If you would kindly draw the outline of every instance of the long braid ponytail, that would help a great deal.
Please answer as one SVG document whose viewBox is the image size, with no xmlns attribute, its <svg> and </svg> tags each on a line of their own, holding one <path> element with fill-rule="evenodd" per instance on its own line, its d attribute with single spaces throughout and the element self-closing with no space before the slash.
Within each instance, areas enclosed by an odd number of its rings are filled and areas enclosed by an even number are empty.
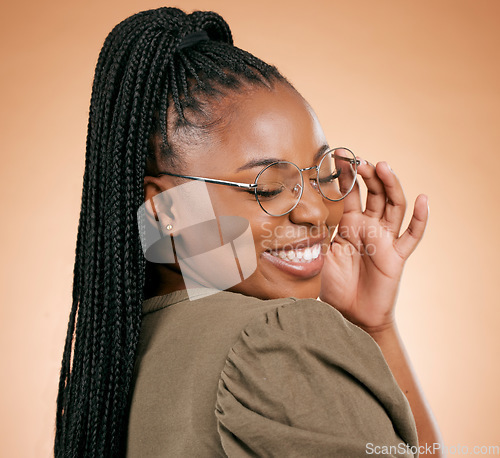
<svg viewBox="0 0 500 458">
<path fill-rule="evenodd" d="M 141 325 L 141 309 L 146 281 L 146 262 L 141 249 L 136 217 L 137 210 L 144 200 L 143 183 L 147 161 L 155 156 L 149 145 L 153 135 L 161 135 L 161 152 L 166 158 L 173 153 L 167 133 L 167 112 L 172 103 L 179 124 L 187 123 L 184 113 L 187 108 L 195 113 L 204 111 L 199 98 L 213 95 L 222 88 L 235 91 L 244 83 L 267 84 L 275 80 L 286 81 L 276 69 L 233 45 L 231 31 L 225 21 L 217 13 L 197 11 L 189 15 L 176 8 L 160 8 L 135 14 L 118 24 L 106 38 L 96 66 L 89 113 L 85 169 L 75 258 L 72 303 L 62 362 L 57 400 L 56 429 L 54 452 L 56 457 L 105 456 L 124 456 L 126 449 L 126 433 L 135 357 Z M 204 30 L 210 40 L 182 50 L 176 49 L 185 35 Z"/>
</svg>

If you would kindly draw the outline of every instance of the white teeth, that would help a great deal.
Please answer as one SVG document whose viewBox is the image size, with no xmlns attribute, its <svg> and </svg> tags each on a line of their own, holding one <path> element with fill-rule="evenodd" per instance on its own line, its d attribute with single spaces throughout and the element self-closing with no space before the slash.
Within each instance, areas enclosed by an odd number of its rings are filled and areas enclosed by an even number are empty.
<svg viewBox="0 0 500 458">
<path fill-rule="evenodd" d="M 312 251 L 309 247 L 304 250 L 304 255 L 303 257 L 305 261 L 309 261 L 312 260 L 313 256 L 312 255 Z"/>
<path fill-rule="evenodd" d="M 317 258 L 319 255 L 321 251 L 321 246 L 318 244 L 313 246 L 313 258 Z"/>
<path fill-rule="evenodd" d="M 317 259 L 321 252 L 321 245 L 319 244 L 314 245 L 314 246 L 301 249 L 291 250 L 287 250 L 271 251 L 271 254 L 284 260 L 294 262 L 309 262 L 315 259 Z"/>
</svg>

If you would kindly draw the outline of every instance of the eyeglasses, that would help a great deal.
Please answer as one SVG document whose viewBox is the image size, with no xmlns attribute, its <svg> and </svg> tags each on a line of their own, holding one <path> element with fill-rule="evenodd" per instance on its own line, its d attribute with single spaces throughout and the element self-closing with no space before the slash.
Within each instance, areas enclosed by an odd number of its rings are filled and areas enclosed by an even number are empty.
<svg viewBox="0 0 500 458">
<path fill-rule="evenodd" d="M 316 170 L 316 178 L 310 180 L 313 187 L 318 190 L 325 199 L 334 202 L 344 199 L 353 188 L 356 180 L 358 166 L 360 162 L 350 150 L 342 147 L 327 150 L 320 158 L 319 165 L 306 168 L 300 168 L 290 161 L 279 161 L 269 164 L 260 171 L 252 184 L 235 182 L 194 176 L 182 175 L 169 172 L 160 172 L 157 176 L 166 175 L 217 184 L 231 186 L 243 189 L 253 194 L 263 211 L 272 216 L 282 216 L 291 212 L 298 204 L 302 196 L 304 188 L 304 181 L 303 172 Z"/>
</svg>

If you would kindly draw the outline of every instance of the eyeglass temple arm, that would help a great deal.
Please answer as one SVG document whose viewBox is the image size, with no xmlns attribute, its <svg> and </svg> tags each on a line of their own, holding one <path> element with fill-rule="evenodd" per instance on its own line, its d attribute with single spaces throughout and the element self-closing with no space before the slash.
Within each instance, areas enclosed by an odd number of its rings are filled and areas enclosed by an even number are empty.
<svg viewBox="0 0 500 458">
<path fill-rule="evenodd" d="M 249 189 L 253 189 L 257 187 L 256 183 L 252 184 L 243 183 L 214 179 L 206 178 L 193 176 L 189 176 L 183 175 L 167 172 L 161 172 L 156 176 L 166 175 L 195 180 L 200 181 L 211 183 L 231 186 L 240 188 Z"/>
</svg>

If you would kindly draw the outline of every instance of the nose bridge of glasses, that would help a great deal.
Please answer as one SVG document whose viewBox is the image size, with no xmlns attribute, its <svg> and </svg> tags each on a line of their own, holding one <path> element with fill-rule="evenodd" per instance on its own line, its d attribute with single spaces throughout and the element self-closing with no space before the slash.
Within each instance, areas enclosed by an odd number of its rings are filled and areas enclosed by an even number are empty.
<svg viewBox="0 0 500 458">
<path fill-rule="evenodd" d="M 304 185 L 302 189 L 295 206 L 290 212 L 294 214 L 293 218 L 307 218 L 307 221 L 317 224 L 325 220 L 329 211 L 326 200 L 320 189 L 320 184 L 318 178 L 318 166 L 314 166 L 301 169 L 299 169 L 302 175 Z"/>
<path fill-rule="evenodd" d="M 307 188 L 307 182 L 310 182 L 311 186 L 318 192 L 320 192 L 319 187 L 320 185 L 318 179 L 319 165 L 314 165 L 316 166 L 312 166 L 300 169 L 299 167 L 299 170 L 302 175 L 304 183 L 304 188 Z"/>
<path fill-rule="evenodd" d="M 319 166 L 313 166 L 304 169 L 300 169 L 303 175 L 303 180 L 304 184 L 300 200 L 307 200 L 311 199 L 315 201 L 315 205 L 319 204 L 320 202 L 324 200 L 324 196 L 320 189 L 319 170 Z M 304 176 L 304 173 L 308 174 Z"/>
</svg>

